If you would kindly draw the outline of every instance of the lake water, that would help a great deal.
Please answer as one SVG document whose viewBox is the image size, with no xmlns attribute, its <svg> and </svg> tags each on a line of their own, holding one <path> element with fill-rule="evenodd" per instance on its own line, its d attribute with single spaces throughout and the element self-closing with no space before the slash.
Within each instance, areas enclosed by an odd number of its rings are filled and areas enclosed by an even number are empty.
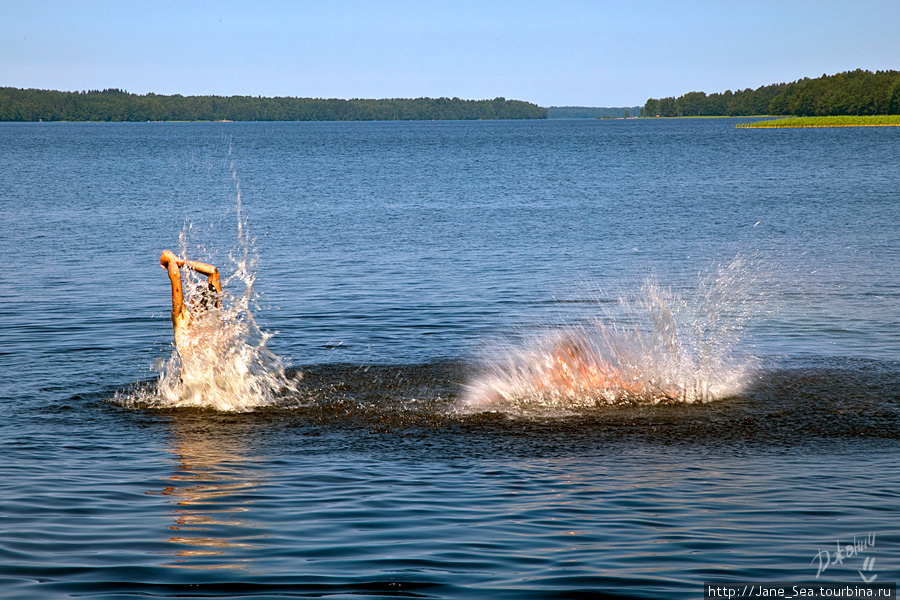
<svg viewBox="0 0 900 600">
<path fill-rule="evenodd" d="M 306 597 L 347 598 L 697 598 L 704 582 L 896 581 L 900 566 L 900 128 L 737 130 L 733 119 L 603 121 L 277 123 L 0 124 L 0 385 L 0 596 L 5 598 Z M 220 408 L 180 406 L 186 388 L 173 355 L 170 288 L 158 258 L 163 247 L 220 266 L 225 284 L 230 348 L 248 352 L 222 379 L 238 383 Z M 558 338 L 573 335 L 645 381 L 678 389 L 677 402 L 656 396 L 615 400 L 534 383 Z M 872 542 L 837 561 L 834 550 L 855 540 Z"/>
</svg>

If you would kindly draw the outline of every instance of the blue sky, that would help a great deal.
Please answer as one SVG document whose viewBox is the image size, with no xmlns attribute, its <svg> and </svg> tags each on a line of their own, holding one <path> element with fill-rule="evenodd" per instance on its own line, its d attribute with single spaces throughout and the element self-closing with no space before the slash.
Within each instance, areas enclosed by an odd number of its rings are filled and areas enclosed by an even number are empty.
<svg viewBox="0 0 900 600">
<path fill-rule="evenodd" d="M 540 105 L 641 106 L 650 97 L 675 96 L 691 91 L 721 92 L 855 69 L 900 69 L 900 1 L 703 1 L 699 2 L 550 0 L 398 1 L 191 1 L 165 2 L 0 0 L 0 86 L 68 90 L 119 88 L 133 93 L 244 95 L 355 98 L 442 96 L 475 99 L 503 97 L 531 101 Z"/>
</svg>

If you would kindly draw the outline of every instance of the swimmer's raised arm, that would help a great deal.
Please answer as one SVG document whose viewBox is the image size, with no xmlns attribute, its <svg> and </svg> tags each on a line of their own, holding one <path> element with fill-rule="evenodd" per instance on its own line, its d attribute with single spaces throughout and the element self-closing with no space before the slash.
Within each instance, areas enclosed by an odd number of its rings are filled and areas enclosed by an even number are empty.
<svg viewBox="0 0 900 600">
<path fill-rule="evenodd" d="M 184 261 L 176 256 L 169 250 L 167 249 L 162 252 L 160 259 L 160 263 L 163 268 L 167 270 L 171 284 L 172 304 L 172 321 L 176 329 L 180 326 L 182 321 L 190 317 L 184 303 L 183 291 L 179 267 L 184 265 Z"/>
<path fill-rule="evenodd" d="M 170 264 L 174 264 L 178 267 L 187 267 L 207 276 L 209 283 L 214 287 L 216 292 L 221 293 L 221 288 L 220 277 L 217 268 L 213 265 L 197 261 L 187 260 L 177 257 L 174 253 L 169 250 L 163 250 L 160 261 L 162 267 L 168 269 Z"/>
<path fill-rule="evenodd" d="M 192 269 L 208 277 L 208 282 L 215 288 L 216 292 L 221 293 L 221 286 L 219 274 L 217 268 L 213 265 L 196 261 L 182 261 L 183 264 Z"/>
</svg>

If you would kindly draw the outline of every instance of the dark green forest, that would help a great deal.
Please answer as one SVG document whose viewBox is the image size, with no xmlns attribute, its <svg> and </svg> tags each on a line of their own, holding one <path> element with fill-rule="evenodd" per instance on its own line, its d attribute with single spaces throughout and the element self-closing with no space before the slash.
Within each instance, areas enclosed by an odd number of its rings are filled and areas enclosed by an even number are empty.
<svg viewBox="0 0 900 600">
<path fill-rule="evenodd" d="M 648 99 L 642 111 L 642 115 L 651 117 L 698 116 L 739 116 L 762 115 L 825 116 L 855 116 L 900 114 L 900 71 L 876 71 L 856 70 L 813 79 L 806 78 L 790 83 L 772 84 L 758 88 L 709 94 L 702 92 L 691 92 L 677 98 Z"/>
<path fill-rule="evenodd" d="M 376 99 L 325 99 L 278 97 L 220 96 L 138 95 L 115 89 L 96 91 L 72 92 L 11 88 L 0 88 L 0 121 L 325 121 L 408 120 L 547 119 L 547 110 L 531 103 L 501 98 L 490 100 L 463 100 L 458 98 Z"/>
</svg>

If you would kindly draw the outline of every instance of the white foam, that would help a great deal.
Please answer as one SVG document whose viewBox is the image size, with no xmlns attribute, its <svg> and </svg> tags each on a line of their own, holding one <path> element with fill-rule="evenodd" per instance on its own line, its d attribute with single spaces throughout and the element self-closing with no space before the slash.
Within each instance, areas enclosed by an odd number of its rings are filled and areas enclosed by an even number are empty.
<svg viewBox="0 0 900 600">
<path fill-rule="evenodd" d="M 587 324 L 540 331 L 528 342 L 518 347 L 495 349 L 486 360 L 481 373 L 468 384 L 458 406 L 463 412 L 496 411 L 518 414 L 567 414 L 573 410 L 618 403 L 707 402 L 739 393 L 747 384 L 756 364 L 755 358 L 738 350 L 743 323 L 752 315 L 755 307 L 752 294 L 757 272 L 746 260 L 739 258 L 701 278 L 691 293 L 677 293 L 651 279 L 646 281 L 633 299 L 625 297 Z"/>
</svg>

